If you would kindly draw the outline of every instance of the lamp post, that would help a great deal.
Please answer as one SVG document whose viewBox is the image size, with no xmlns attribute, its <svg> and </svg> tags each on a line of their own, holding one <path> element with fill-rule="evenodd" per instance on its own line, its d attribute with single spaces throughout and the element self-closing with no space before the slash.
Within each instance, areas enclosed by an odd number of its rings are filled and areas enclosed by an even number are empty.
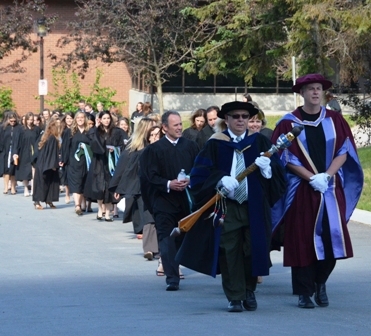
<svg viewBox="0 0 371 336">
<path fill-rule="evenodd" d="M 44 109 L 44 93 L 40 91 L 40 85 L 42 85 L 44 78 L 44 38 L 47 34 L 46 18 L 41 18 L 36 20 L 36 30 L 37 34 L 40 38 L 40 77 L 39 86 L 40 106 L 40 113 L 42 113 Z"/>
</svg>

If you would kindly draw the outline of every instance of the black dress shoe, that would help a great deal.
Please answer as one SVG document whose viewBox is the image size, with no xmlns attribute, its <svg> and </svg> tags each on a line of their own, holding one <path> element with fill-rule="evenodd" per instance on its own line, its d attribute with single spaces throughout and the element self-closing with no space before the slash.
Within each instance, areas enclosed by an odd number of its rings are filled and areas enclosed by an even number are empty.
<svg viewBox="0 0 371 336">
<path fill-rule="evenodd" d="M 175 291 L 179 290 L 179 285 L 174 283 L 170 283 L 172 284 L 168 284 L 166 288 L 166 291 Z"/>
<path fill-rule="evenodd" d="M 311 299 L 309 295 L 299 295 L 298 307 L 301 308 L 313 308 L 315 307 L 314 304 Z"/>
<path fill-rule="evenodd" d="M 323 307 L 325 307 L 329 305 L 329 302 L 328 297 L 326 291 L 326 285 L 324 284 L 315 284 L 315 288 L 316 287 L 314 299 L 318 306 Z"/>
<path fill-rule="evenodd" d="M 232 300 L 229 302 L 228 309 L 227 307 L 228 312 L 241 312 L 243 311 L 242 307 L 241 302 L 240 300 Z"/>
<path fill-rule="evenodd" d="M 250 290 L 247 290 L 246 293 L 246 298 L 247 299 L 243 300 L 243 306 L 246 310 L 251 311 L 255 311 L 257 308 L 257 303 L 254 292 Z"/>
</svg>

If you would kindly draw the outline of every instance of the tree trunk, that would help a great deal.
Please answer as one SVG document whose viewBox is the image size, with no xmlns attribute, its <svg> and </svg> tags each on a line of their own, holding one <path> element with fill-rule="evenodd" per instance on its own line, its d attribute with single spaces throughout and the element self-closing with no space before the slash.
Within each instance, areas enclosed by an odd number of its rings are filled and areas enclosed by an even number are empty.
<svg viewBox="0 0 371 336">
<path fill-rule="evenodd" d="M 161 77 L 159 73 L 156 73 L 156 81 L 157 95 L 159 107 L 159 112 L 161 116 L 164 112 L 164 106 L 163 97 L 162 84 Z"/>
</svg>

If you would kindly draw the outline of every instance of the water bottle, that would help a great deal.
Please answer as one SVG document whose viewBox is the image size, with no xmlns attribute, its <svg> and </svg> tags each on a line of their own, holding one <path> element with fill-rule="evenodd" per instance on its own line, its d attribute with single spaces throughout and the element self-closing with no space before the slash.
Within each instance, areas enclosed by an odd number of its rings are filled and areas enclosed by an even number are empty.
<svg viewBox="0 0 371 336">
<path fill-rule="evenodd" d="M 178 175 L 177 179 L 178 181 L 185 180 L 187 176 L 186 177 L 185 169 L 181 169 L 181 170 Z"/>
</svg>

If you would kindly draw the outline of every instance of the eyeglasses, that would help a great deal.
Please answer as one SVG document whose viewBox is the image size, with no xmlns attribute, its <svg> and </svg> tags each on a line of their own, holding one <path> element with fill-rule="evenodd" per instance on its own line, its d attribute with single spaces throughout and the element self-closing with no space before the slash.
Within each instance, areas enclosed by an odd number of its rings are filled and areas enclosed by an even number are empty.
<svg viewBox="0 0 371 336">
<path fill-rule="evenodd" d="M 229 114 L 227 115 L 234 119 L 239 119 L 241 118 L 243 119 L 247 119 L 251 116 L 248 114 L 232 114 L 234 115 Z"/>
</svg>

